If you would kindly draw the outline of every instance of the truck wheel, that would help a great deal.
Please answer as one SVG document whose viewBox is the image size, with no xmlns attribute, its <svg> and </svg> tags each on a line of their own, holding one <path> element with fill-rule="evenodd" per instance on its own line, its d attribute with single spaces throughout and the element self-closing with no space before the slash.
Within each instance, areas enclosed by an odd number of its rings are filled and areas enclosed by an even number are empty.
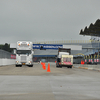
<svg viewBox="0 0 100 100">
<path fill-rule="evenodd" d="M 56 68 L 59 68 L 57 65 Z"/>
<path fill-rule="evenodd" d="M 72 66 L 69 67 L 72 68 Z"/>
<path fill-rule="evenodd" d="M 18 65 L 14 65 L 17 67 L 18 67 Z"/>
<path fill-rule="evenodd" d="M 58 68 L 57 64 L 56 67 Z"/>
<path fill-rule="evenodd" d="M 69 66 L 66 67 L 69 68 Z"/>
<path fill-rule="evenodd" d="M 33 65 L 29 65 L 29 67 L 33 67 Z"/>
<path fill-rule="evenodd" d="M 62 68 L 62 66 L 59 67 Z"/>
<path fill-rule="evenodd" d="M 58 68 L 57 64 L 56 67 Z"/>
</svg>

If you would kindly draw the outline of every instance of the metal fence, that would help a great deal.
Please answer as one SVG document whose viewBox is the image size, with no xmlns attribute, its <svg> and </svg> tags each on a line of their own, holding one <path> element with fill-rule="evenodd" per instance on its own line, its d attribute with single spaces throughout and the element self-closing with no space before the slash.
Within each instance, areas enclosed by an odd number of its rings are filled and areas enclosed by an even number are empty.
<svg viewBox="0 0 100 100">
<path fill-rule="evenodd" d="M 6 58 L 10 59 L 11 57 L 11 53 L 0 49 L 0 58 Z"/>
</svg>

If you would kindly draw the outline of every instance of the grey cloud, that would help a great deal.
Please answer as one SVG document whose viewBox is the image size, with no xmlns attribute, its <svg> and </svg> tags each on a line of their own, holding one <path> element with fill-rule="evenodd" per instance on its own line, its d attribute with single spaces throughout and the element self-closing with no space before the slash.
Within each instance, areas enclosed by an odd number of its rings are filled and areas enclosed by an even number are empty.
<svg viewBox="0 0 100 100">
<path fill-rule="evenodd" d="M 87 26 L 91 23 L 96 21 L 100 16 L 99 12 L 100 6 L 99 7 L 100 1 L 98 0 L 74 0 L 76 1 L 68 0 L 0 0 L 0 41 L 1 43 L 5 43 L 7 41 L 8 43 L 15 42 L 19 40 L 30 40 L 34 42 L 34 41 L 59 40 L 65 39 L 64 40 L 70 39 L 74 39 L 74 40 L 82 38 L 85 39 L 87 38 L 82 36 L 79 36 L 79 31 L 86 26 Z"/>
</svg>

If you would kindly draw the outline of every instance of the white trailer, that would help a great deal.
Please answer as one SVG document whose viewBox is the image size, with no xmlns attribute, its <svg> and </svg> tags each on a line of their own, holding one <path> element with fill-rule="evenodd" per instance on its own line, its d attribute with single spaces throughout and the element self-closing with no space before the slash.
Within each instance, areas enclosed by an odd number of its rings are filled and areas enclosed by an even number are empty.
<svg viewBox="0 0 100 100">
<path fill-rule="evenodd" d="M 62 55 L 61 60 L 61 66 L 67 66 L 68 68 L 72 68 L 73 64 L 73 55 Z"/>
<path fill-rule="evenodd" d="M 58 50 L 58 54 L 56 64 L 57 69 L 58 67 L 62 68 L 62 66 L 65 66 L 69 68 L 72 68 L 73 64 L 73 55 L 69 55 L 71 54 L 71 49 L 63 48 L 59 48 Z"/>
<path fill-rule="evenodd" d="M 21 68 L 22 65 L 26 65 L 30 67 L 33 67 L 33 52 L 34 54 L 32 46 L 32 42 L 28 41 L 18 41 L 16 47 L 16 60 L 15 65 L 16 67 L 20 66 Z"/>
</svg>

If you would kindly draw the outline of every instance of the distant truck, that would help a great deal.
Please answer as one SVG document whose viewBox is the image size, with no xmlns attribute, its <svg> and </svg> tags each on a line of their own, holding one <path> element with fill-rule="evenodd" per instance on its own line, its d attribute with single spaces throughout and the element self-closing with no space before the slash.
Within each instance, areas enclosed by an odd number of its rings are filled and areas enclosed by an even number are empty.
<svg viewBox="0 0 100 100">
<path fill-rule="evenodd" d="M 34 54 L 32 46 L 32 42 L 28 41 L 19 41 L 17 42 L 16 53 L 16 59 L 15 66 L 18 67 L 18 66 L 22 67 L 22 65 L 26 65 L 30 67 L 33 67 L 33 52 Z"/>
<path fill-rule="evenodd" d="M 59 48 L 58 51 L 57 59 L 56 64 L 57 69 L 58 67 L 62 68 L 62 66 L 65 66 L 69 68 L 72 68 L 73 64 L 73 55 L 69 55 L 71 54 L 71 49 L 61 48 Z"/>
</svg>

